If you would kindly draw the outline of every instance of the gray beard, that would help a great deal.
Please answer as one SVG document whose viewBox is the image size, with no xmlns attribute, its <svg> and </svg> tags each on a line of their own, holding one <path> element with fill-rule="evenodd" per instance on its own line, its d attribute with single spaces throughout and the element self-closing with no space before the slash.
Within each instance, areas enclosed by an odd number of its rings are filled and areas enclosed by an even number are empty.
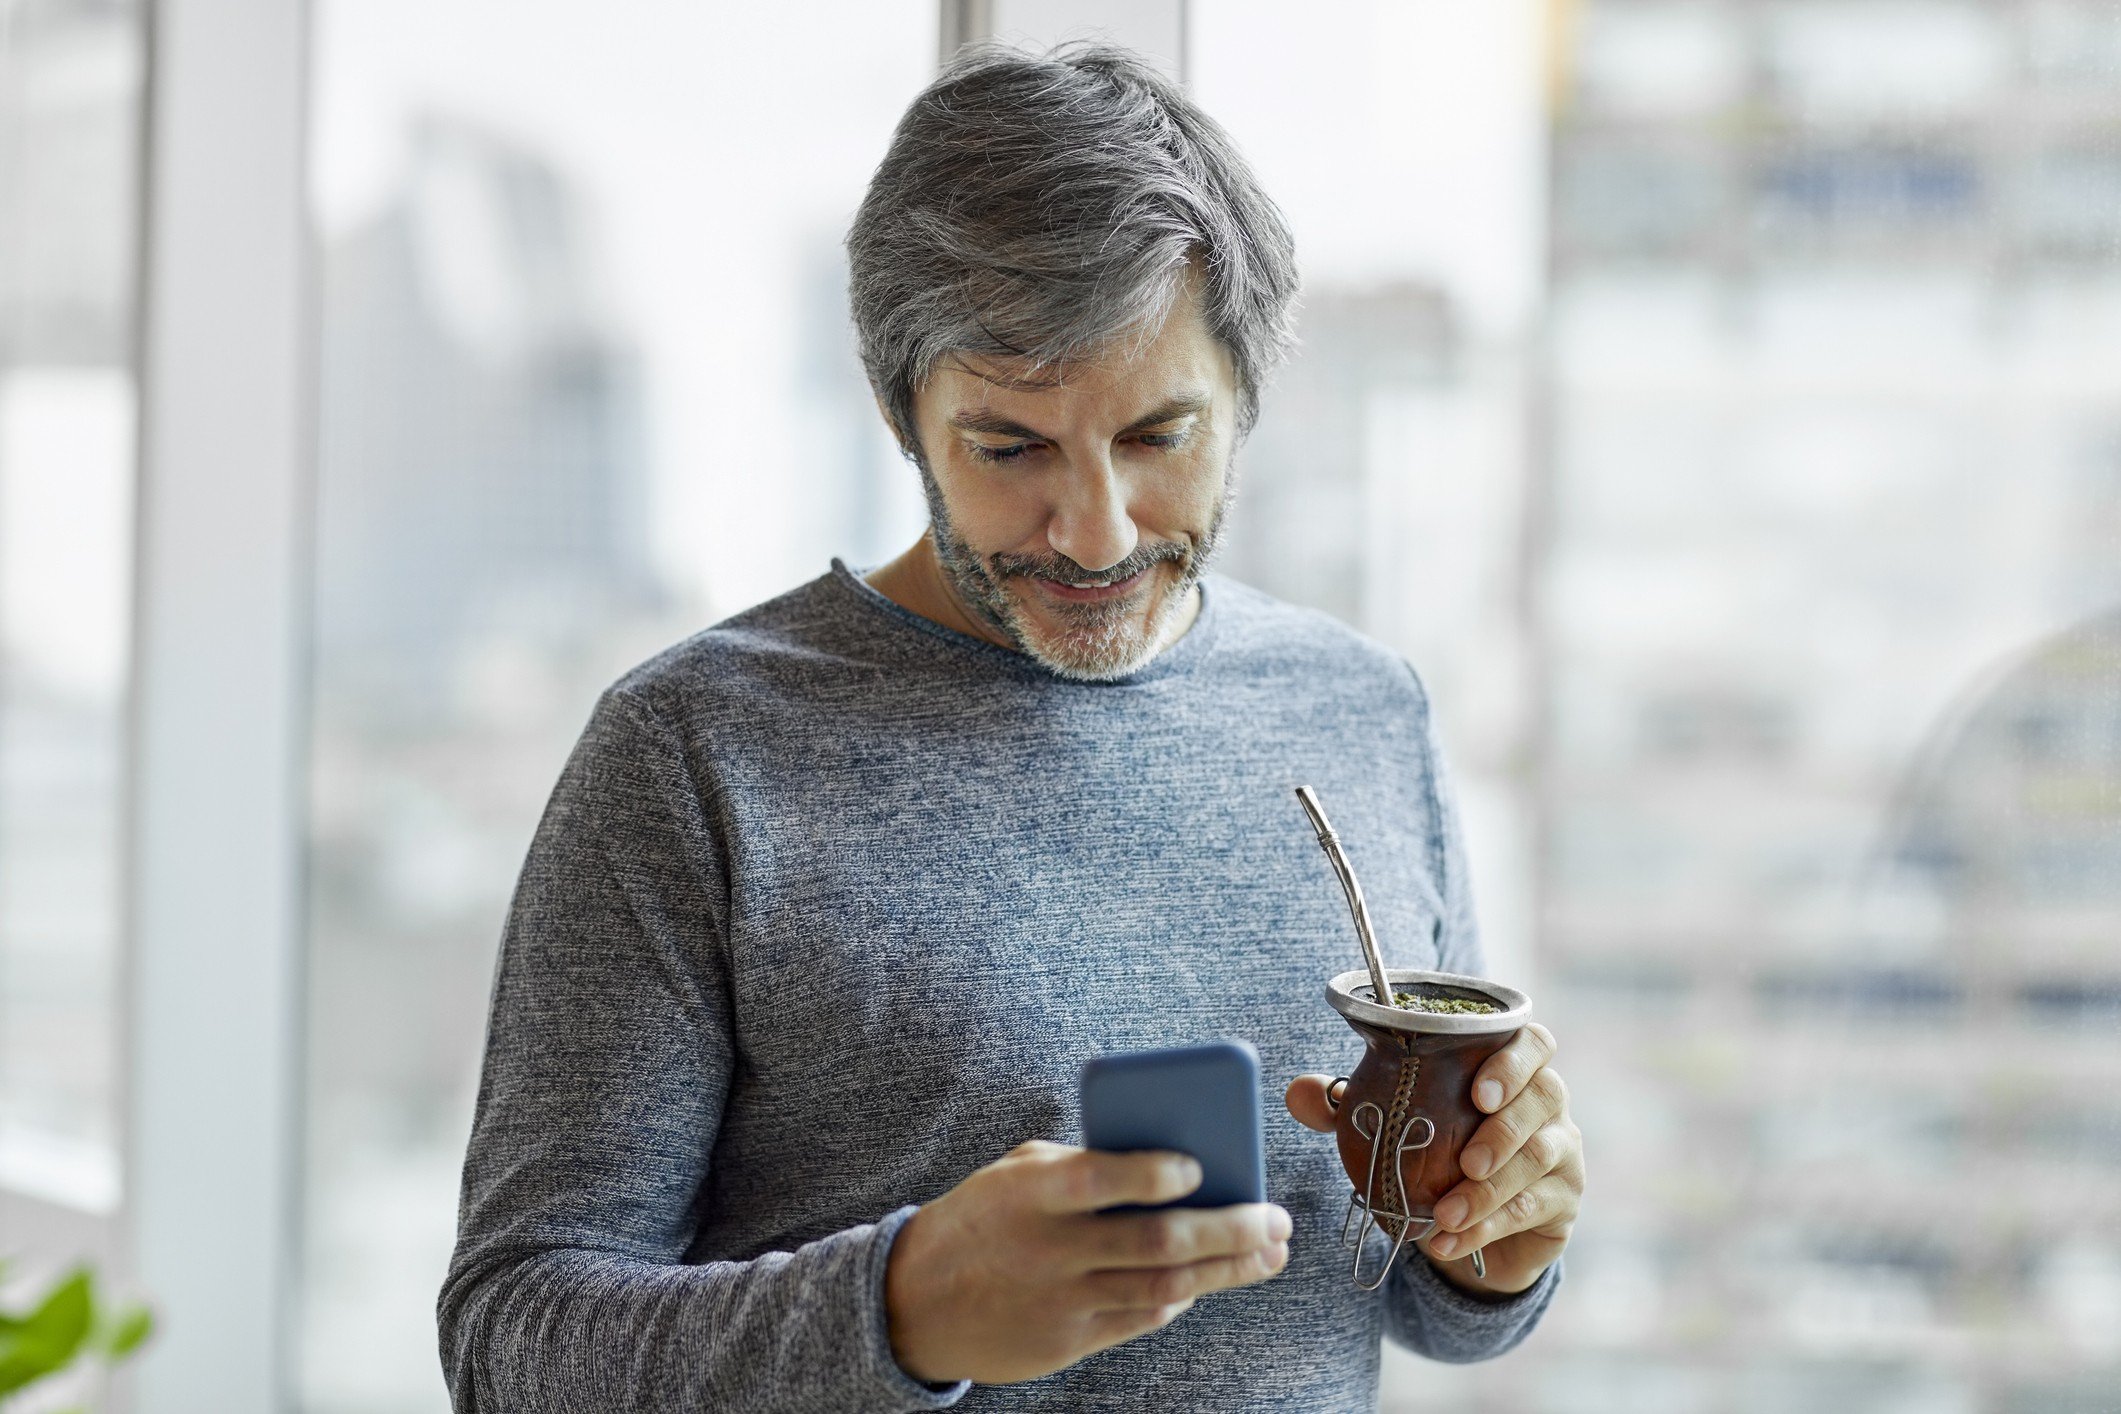
<svg viewBox="0 0 2121 1414">
<path fill-rule="evenodd" d="M 1060 676 L 1079 681 L 1107 681 L 1133 673 L 1153 658 L 1173 617 L 1182 609 L 1219 547 L 1222 528 L 1236 493 L 1234 466 L 1226 470 L 1222 494 L 1206 532 L 1190 547 L 1171 542 L 1138 546 L 1128 557 L 1095 575 L 1063 556 L 979 555 L 957 531 L 934 478 L 923 463 L 920 471 L 937 559 L 960 600 L 1017 649 Z M 1007 579 L 1035 575 L 1070 583 L 1113 583 L 1167 561 L 1178 564 L 1180 573 L 1139 631 L 1133 627 L 1134 604 L 1059 604 L 1054 611 L 1066 626 L 1059 643 L 1040 643 L 1006 584 Z"/>
</svg>

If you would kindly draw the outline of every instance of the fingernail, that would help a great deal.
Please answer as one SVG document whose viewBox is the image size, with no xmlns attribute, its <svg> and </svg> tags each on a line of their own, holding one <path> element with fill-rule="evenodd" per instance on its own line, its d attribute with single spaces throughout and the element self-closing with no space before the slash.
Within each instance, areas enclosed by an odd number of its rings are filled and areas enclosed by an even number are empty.
<svg viewBox="0 0 2121 1414">
<path fill-rule="evenodd" d="M 1500 1106 L 1502 1099 L 1502 1089 L 1498 1081 L 1490 1079 L 1481 1081 L 1475 1087 L 1475 1102 L 1483 1109 L 1491 1112 Z"/>
<path fill-rule="evenodd" d="M 1439 1256 L 1448 1257 L 1456 1248 L 1457 1240 L 1453 1235 L 1445 1234 L 1434 1239 L 1431 1244 L 1431 1250 Z"/>
<path fill-rule="evenodd" d="M 1436 1217 L 1443 1226 L 1454 1229 L 1461 1225 L 1468 1212 L 1468 1205 L 1465 1199 L 1458 1197 L 1452 1197 L 1447 1199 L 1436 1208 Z"/>
<path fill-rule="evenodd" d="M 1477 1180 L 1485 1178 L 1489 1172 L 1491 1157 L 1488 1150 L 1483 1146 L 1473 1146 L 1465 1150 L 1461 1157 L 1461 1167 L 1467 1177 Z"/>
<path fill-rule="evenodd" d="M 1198 1186 L 1203 1181 L 1203 1172 L 1199 1163 L 1191 1158 L 1179 1160 L 1173 1164 L 1173 1175 L 1177 1182 L 1189 1190 Z"/>
<path fill-rule="evenodd" d="M 1271 1241 L 1280 1242 L 1287 1240 L 1292 1233 L 1293 1221 L 1289 1213 L 1279 1206 L 1272 1206 L 1267 1221 L 1267 1231 Z"/>
</svg>

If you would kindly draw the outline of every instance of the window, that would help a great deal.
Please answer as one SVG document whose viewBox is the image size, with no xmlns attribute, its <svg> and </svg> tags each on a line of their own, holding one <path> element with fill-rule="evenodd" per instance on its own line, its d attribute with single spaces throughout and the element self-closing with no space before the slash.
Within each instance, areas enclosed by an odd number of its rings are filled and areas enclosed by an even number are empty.
<svg viewBox="0 0 2121 1414">
<path fill-rule="evenodd" d="M 2116 1119 L 2102 1089 L 2115 1071 L 2121 923 L 2121 511 L 2109 353 L 2121 331 L 2121 162 L 2111 117 L 2121 91 L 2110 5 L 1582 0 L 1536 31 L 1530 6 L 1270 6 L 1195 0 L 1190 81 L 1292 215 L 1307 286 L 1302 359 L 1267 396 L 1231 557 L 1264 587 L 1336 612 L 1405 651 L 1429 680 L 1460 776 L 1491 971 L 1527 987 L 1556 1033 L 1595 1174 L 1563 1299 L 1527 1345 L 1477 1374 L 1386 1360 L 1386 1410 L 1469 1400 L 1550 1414 L 1611 1409 L 2096 1407 L 2121 1377 L 2121 1345 L 2059 1315 L 2073 1299 L 2113 1312 Z M 1976 1353 L 1949 1367 L 1932 1354 L 1948 1339 Z"/>
<path fill-rule="evenodd" d="M 312 771 L 302 1402 L 317 1411 L 442 1409 L 431 1311 L 450 1247 L 496 947 L 512 884 L 550 788 L 599 691 L 628 666 L 717 619 L 825 570 L 834 552 L 864 564 L 896 554 L 924 523 L 918 484 L 881 427 L 853 348 L 840 239 L 902 107 L 934 71 L 938 16 L 929 0 L 757 6 L 326 0 L 317 7 L 314 176 L 322 274 L 317 606 Z M 781 59 L 802 54 L 800 84 Z"/>
<path fill-rule="evenodd" d="M 109 1216 L 120 1202 L 119 990 L 131 580 L 135 382 L 133 365 L 135 200 L 143 62 L 140 12 L 124 0 L 30 0 L 0 7 L 0 1203 L 17 1194 L 80 1213 Z"/>
</svg>

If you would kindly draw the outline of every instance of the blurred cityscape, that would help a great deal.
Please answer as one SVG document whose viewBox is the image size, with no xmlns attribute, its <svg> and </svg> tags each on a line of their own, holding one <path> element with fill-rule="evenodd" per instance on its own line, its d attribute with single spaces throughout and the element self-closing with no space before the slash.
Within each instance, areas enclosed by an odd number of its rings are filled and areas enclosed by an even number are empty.
<svg viewBox="0 0 2121 1414">
<path fill-rule="evenodd" d="M 2107 371 L 2121 342 L 2121 10 L 2107 0 L 1583 0 L 1556 6 L 1537 162 L 1538 306 L 1519 328 L 1479 316 L 1461 282 L 1412 258 L 1368 270 L 1311 256 L 1385 198 L 1332 128 L 1370 110 L 1315 111 L 1237 71 L 1189 76 L 1206 102 L 1298 133 L 1331 198 L 1288 200 L 1306 266 L 1303 342 L 1244 451 L 1225 571 L 1344 618 L 1407 653 L 1435 694 L 1468 820 L 1492 971 L 1528 986 L 1557 1035 L 1592 1173 L 1565 1298 L 1522 1350 L 1464 1370 L 1388 1352 L 1385 1410 L 2024 1414 L 2114 1409 L 2121 1354 L 2121 388 Z M 659 464 L 660 431 L 700 414 L 657 382 L 653 348 L 727 332 L 615 298 L 595 173 L 468 100 L 424 103 L 381 198 L 323 238 L 301 1385 L 316 1414 L 441 1411 L 431 1306 L 449 1246 L 498 931 L 531 830 L 597 692 L 629 665 L 733 610 L 655 553 L 676 485 L 723 469 Z M 130 512 L 132 263 L 141 16 L 120 0 L 0 0 L 0 1183 L 115 1200 L 116 900 Z M 816 176 L 816 194 L 748 193 L 788 253 L 758 294 L 778 330 L 760 423 L 676 440 L 757 453 L 800 430 L 800 485 L 775 492 L 815 525 L 736 524 L 718 540 L 754 557 L 732 583 L 791 585 L 824 569 L 821 543 L 862 564 L 885 556 L 911 471 L 885 454 L 847 325 L 838 232 L 803 205 L 858 200 Z M 1277 11 L 1250 41 L 1263 72 L 1312 51 L 1273 28 L 1334 26 Z M 888 132 L 890 104 L 843 120 Z"/>
<path fill-rule="evenodd" d="M 1585 0 L 1557 8 L 1547 137 L 1542 314 L 1520 342 L 1479 331 L 1452 285 L 1308 282 L 1301 350 L 1241 461 L 1248 521 L 1231 543 L 1237 573 L 1401 645 L 1432 685 L 1469 810 L 1475 856 L 1523 846 L 1522 866 L 1482 893 L 1492 969 L 1530 985 L 1558 1036 L 1593 1172 L 1566 1297 L 1523 1350 L 1464 1373 L 1387 1357 L 1386 1410 L 2109 1411 L 2121 1382 L 2121 618 L 2121 391 L 2108 372 L 2121 327 L 2121 11 L 2107 3 L 1818 0 Z M 1324 119 L 1304 117 L 1355 213 L 1384 175 L 1331 156 Z"/>
<path fill-rule="evenodd" d="M 635 352 L 606 307 L 578 193 L 547 160 L 473 123 L 430 116 L 416 127 L 396 194 L 366 222 L 331 239 L 322 254 L 323 279 L 308 1044 L 305 1382 L 314 1408 L 427 1407 L 437 1399 L 430 1304 L 413 1299 L 453 1240 L 455 1163 L 479 1061 L 497 923 L 533 826 L 589 700 L 632 661 L 694 628 L 650 567 L 643 406 Z"/>
<path fill-rule="evenodd" d="M 1531 779 L 1540 823 L 1537 950 L 1597 1174 L 1570 1320 L 1521 1387 L 1555 1409 L 2109 1410 L 2121 1380 L 2121 662 L 2100 616 L 2121 605 L 2121 391 L 2107 372 L 2121 324 L 2121 11 L 2106 3 L 1603 1 L 1571 7 L 1552 128 L 1550 290 L 1532 612 L 1543 716 Z M 1588 1393 L 1558 1398 L 1543 1379 L 1563 1369 Z"/>
<path fill-rule="evenodd" d="M 118 1123 L 115 1092 L 125 710 L 131 554 L 135 196 L 143 73 L 140 7 L 129 0 L 11 0 L 0 4 L 0 1188 L 103 1213 L 119 1202 Z"/>
</svg>

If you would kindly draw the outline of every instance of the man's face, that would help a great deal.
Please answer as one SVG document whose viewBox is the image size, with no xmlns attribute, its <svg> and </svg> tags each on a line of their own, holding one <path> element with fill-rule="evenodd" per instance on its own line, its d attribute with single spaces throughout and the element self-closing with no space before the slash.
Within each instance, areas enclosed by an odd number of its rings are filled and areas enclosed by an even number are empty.
<svg viewBox="0 0 2121 1414">
<path fill-rule="evenodd" d="M 955 595 L 1002 638 L 1061 675 L 1083 679 L 1118 678 L 1144 665 L 1189 621 L 1194 587 L 1211 554 L 1229 498 L 1236 404 L 1234 372 L 1227 352 L 1201 322 L 1191 280 L 1155 340 L 1068 367 L 1062 386 L 1024 387 L 989 380 L 1023 374 L 1016 361 L 969 355 L 944 362 L 915 398 L 915 421 L 928 466 L 924 471 L 937 558 Z"/>
</svg>

